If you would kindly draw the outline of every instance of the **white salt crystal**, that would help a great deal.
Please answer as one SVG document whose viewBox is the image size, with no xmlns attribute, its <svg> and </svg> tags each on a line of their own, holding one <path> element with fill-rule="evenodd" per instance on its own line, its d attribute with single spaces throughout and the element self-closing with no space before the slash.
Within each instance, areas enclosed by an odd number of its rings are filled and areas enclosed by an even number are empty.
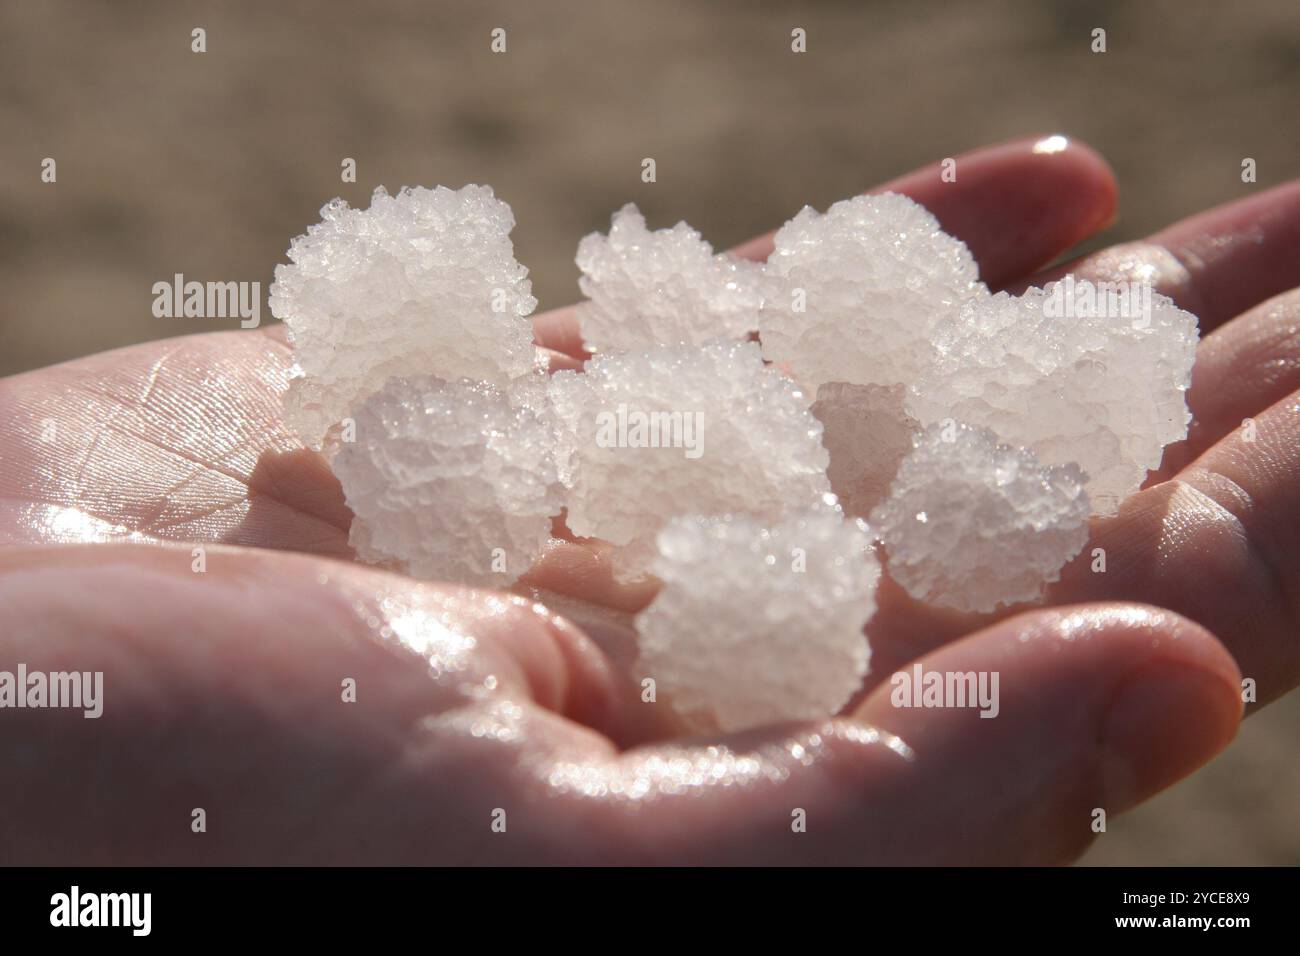
<svg viewBox="0 0 1300 956">
<path fill-rule="evenodd" d="M 991 611 L 1000 603 L 1009 604 L 1038 598 L 1045 582 L 1057 580 L 1064 564 L 1081 550 L 1087 539 L 1088 500 L 1083 488 L 1084 476 L 1076 465 L 1043 467 L 1030 451 L 998 444 L 991 431 L 961 424 L 931 426 L 916 439 L 916 447 L 902 463 L 888 499 L 873 510 L 870 521 L 886 547 L 890 575 L 916 599 L 965 611 Z"/>
<path fill-rule="evenodd" d="M 515 260 L 509 234 L 515 224 L 510 208 L 487 187 L 470 185 L 459 190 L 408 188 L 393 196 L 377 188 L 368 209 L 352 209 L 340 198 L 322 207 L 322 221 L 291 242 L 290 265 L 278 265 L 270 295 L 270 309 L 289 326 L 296 364 L 286 400 L 286 420 L 308 444 L 316 447 L 353 404 L 394 376 L 430 374 L 449 380 L 465 377 L 504 386 L 533 369 L 535 352 L 529 315 L 536 306 L 526 269 Z"/>
<path fill-rule="evenodd" d="M 902 386 L 859 385 L 839 382 L 821 384 L 811 411 L 824 427 L 823 442 L 829 454 L 828 480 L 846 514 L 865 518 L 874 506 L 888 495 L 889 487 L 902 461 L 911 450 L 918 423 L 904 412 L 904 390 Z"/>
<path fill-rule="evenodd" d="M 870 649 L 863 630 L 874 610 L 880 567 L 864 522 L 843 519 L 836 508 L 822 508 L 766 524 L 746 515 L 676 517 L 659 532 L 653 572 L 665 583 L 652 604 L 637 617 L 640 674 L 650 677 L 692 727 L 702 730 L 734 731 L 769 723 L 823 718 L 840 711 L 859 687 L 869 664 Z"/>
<path fill-rule="evenodd" d="M 567 525 L 575 535 L 601 538 L 623 548 L 616 556 L 616 571 L 626 578 L 644 570 L 654 552 L 654 535 L 670 517 L 690 513 L 708 514 L 741 511 L 772 519 L 792 509 L 811 506 L 829 494 L 826 452 L 821 443 L 822 427 L 809 411 L 810 399 L 791 381 L 763 363 L 756 342 L 717 342 L 702 346 L 662 346 L 641 351 L 598 355 L 587 362 L 585 372 L 559 372 L 551 378 L 551 399 L 563 427 L 564 445 L 559 454 L 561 472 L 569 485 Z"/>
<path fill-rule="evenodd" d="M 550 539 L 551 517 L 559 514 L 564 500 L 554 461 L 554 425 L 535 410 L 513 404 L 506 393 L 490 384 L 427 378 L 393 379 L 355 408 L 355 442 L 342 443 L 331 463 L 355 517 L 350 540 L 362 560 L 400 569 L 416 577 L 495 587 L 506 587 L 530 567 Z"/>
<path fill-rule="evenodd" d="M 987 294 L 970 251 L 961 241 L 943 232 L 937 220 L 926 209 L 906 197 L 887 193 L 836 202 L 824 215 L 806 207 L 775 234 L 775 250 L 765 264 L 766 299 L 759 323 L 765 358 L 786 368 L 809 390 L 829 381 L 885 385 L 910 384 L 930 358 L 932 329 L 939 320 L 954 315 L 964 300 Z"/>
<path fill-rule="evenodd" d="M 503 587 L 527 570 L 549 542 L 552 519 L 565 509 L 571 532 L 615 544 L 615 571 L 623 578 L 652 570 L 664 585 L 638 620 L 642 666 L 693 727 L 725 730 L 829 715 L 859 688 L 871 653 L 861 629 L 874 610 L 880 568 L 865 524 L 842 516 L 871 514 L 899 584 L 920 600 L 972 612 L 1032 599 L 1086 543 L 1089 506 L 1109 512 L 1160 460 L 1164 446 L 1185 436 L 1189 417 L 1184 399 L 1196 344 L 1196 320 L 1157 294 L 1139 322 L 1083 311 L 1061 317 L 1048 306 L 1057 288 L 990 297 L 968 249 L 911 199 L 890 194 L 845 200 L 822 214 L 806 208 L 777 233 L 774 253 L 763 267 L 719 254 L 686 224 L 652 232 L 634 205 L 615 213 L 608 235 L 590 234 L 580 245 L 583 338 L 598 352 L 582 372 L 539 373 L 528 316 L 536 304 L 510 243 L 513 214 L 487 187 L 377 192 L 366 211 L 336 200 L 293 246 L 271 289 L 272 311 L 290 326 L 296 363 L 285 416 L 309 443 L 317 444 L 350 415 L 356 441 L 341 440 L 332 463 L 355 515 L 351 538 L 360 558 L 423 577 Z M 763 345 L 744 340 L 757 328 Z"/>
<path fill-rule="evenodd" d="M 639 349 L 659 344 L 698 344 L 719 338 L 742 339 L 755 329 L 762 298 L 760 287 L 761 266 L 724 254 L 714 255 L 712 246 L 683 221 L 670 229 L 648 231 L 644 217 L 633 203 L 626 205 L 614 215 L 608 236 L 593 232 L 581 240 L 576 259 L 583 274 L 578 283 L 589 300 L 577 308 L 584 343 L 594 351 Z"/>
<path fill-rule="evenodd" d="M 937 359 L 908 393 L 908 410 L 924 424 L 951 419 L 988 427 L 1004 441 L 1030 448 L 1046 464 L 1078 463 L 1088 476 L 1087 490 L 1096 514 L 1114 513 L 1119 502 L 1139 488 L 1149 469 L 1159 467 L 1165 445 L 1185 438 L 1190 417 L 1185 400 L 1198 338 L 1197 319 L 1160 294 L 1151 295 L 1149 316 L 1122 317 L 1093 314 L 1060 315 L 1066 285 L 1051 284 L 1044 290 L 1030 288 L 1021 298 L 1004 293 L 966 304 L 959 314 L 936 326 Z"/>
</svg>

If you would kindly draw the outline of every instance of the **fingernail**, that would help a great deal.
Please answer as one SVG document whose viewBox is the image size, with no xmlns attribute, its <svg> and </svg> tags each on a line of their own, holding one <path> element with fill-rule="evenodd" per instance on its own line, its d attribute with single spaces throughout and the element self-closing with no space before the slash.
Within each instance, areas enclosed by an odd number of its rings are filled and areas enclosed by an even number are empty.
<svg viewBox="0 0 1300 956">
<path fill-rule="evenodd" d="M 1162 662 L 1141 669 L 1121 685 L 1105 721 L 1103 735 L 1103 778 L 1108 811 L 1115 812 L 1128 808 L 1176 782 L 1215 756 L 1234 738 L 1243 707 L 1233 685 L 1220 675 L 1198 667 Z"/>
</svg>

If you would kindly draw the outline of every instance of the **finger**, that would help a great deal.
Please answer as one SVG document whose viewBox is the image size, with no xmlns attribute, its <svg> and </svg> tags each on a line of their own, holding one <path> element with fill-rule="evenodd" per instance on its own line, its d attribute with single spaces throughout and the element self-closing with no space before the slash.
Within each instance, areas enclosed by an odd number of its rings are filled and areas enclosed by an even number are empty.
<svg viewBox="0 0 1300 956">
<path fill-rule="evenodd" d="M 1235 429 L 1171 480 L 1146 489 L 1128 499 L 1114 518 L 1094 521 L 1089 542 L 1081 556 L 1065 568 L 1060 582 L 1048 589 L 1048 600 L 1064 602 L 1092 600 L 1140 600 L 1169 608 L 1211 629 L 1235 656 L 1244 676 L 1255 681 L 1259 704 L 1278 698 L 1300 683 L 1300 486 L 1300 393 L 1294 393 L 1255 416 L 1253 430 Z"/>
<path fill-rule="evenodd" d="M 1165 611 L 1133 604 L 1044 610 L 1009 619 L 921 659 L 923 674 L 998 673 L 997 717 L 984 719 L 977 708 L 901 708 L 890 701 L 895 685 L 884 682 L 849 719 L 735 735 L 691 747 L 669 744 L 633 750 L 600 770 L 564 768 L 552 779 L 565 795 L 581 784 L 590 792 L 622 794 L 623 821 L 616 833 L 634 860 L 716 864 L 1040 864 L 1065 862 L 1079 855 L 1089 842 L 1098 807 L 1111 817 L 1175 782 L 1217 754 L 1233 738 L 1241 711 L 1235 664 L 1219 643 L 1204 630 Z M 806 828 L 796 833 L 791 824 L 801 816 Z"/>
<path fill-rule="evenodd" d="M 1148 487 L 1127 499 L 1114 517 L 1092 519 L 1088 543 L 1041 599 L 1046 604 L 1134 600 L 1168 608 L 1209 628 L 1236 655 L 1244 674 L 1256 681 L 1256 705 L 1275 700 L 1300 682 L 1300 562 L 1300 492 L 1294 479 L 1300 472 L 1300 391 L 1253 415 L 1249 428 L 1238 426 L 1174 477 Z M 875 663 L 885 674 L 972 631 L 1031 606 L 1025 604 L 988 614 L 967 614 L 925 604 L 909 596 L 886 573 L 877 592 L 878 609 L 867 627 Z M 867 686 L 881 677 L 874 669 Z"/>
<path fill-rule="evenodd" d="M 921 660 L 922 670 L 943 674 L 1000 671 L 997 717 L 984 719 L 974 709 L 933 711 L 893 707 L 896 685 L 884 682 L 860 709 L 857 716 L 902 736 L 918 755 L 906 790 L 929 796 L 921 811 L 950 839 L 967 845 L 966 856 L 994 863 L 1052 863 L 1075 858 L 1092 838 L 1096 808 L 1114 817 L 1179 780 L 1223 750 L 1234 736 L 1241 712 L 1237 669 L 1221 644 L 1202 628 L 1159 609 L 1134 604 L 1059 608 L 1019 615 Z M 999 821 L 991 827 L 978 825 L 979 819 Z"/>
<path fill-rule="evenodd" d="M 1114 246 L 1039 275 L 1023 284 L 1040 286 L 1069 272 L 1092 281 L 1139 281 L 1151 283 L 1157 291 L 1169 296 L 1181 307 L 1199 316 L 1203 336 L 1252 306 L 1300 284 L 1300 179 L 1244 200 L 1226 204 L 1181 221 L 1141 241 Z"/>
<path fill-rule="evenodd" d="M 616 550 L 614 546 L 598 539 L 566 540 L 554 537 L 536 563 L 519 580 L 520 589 L 535 588 L 589 602 L 623 612 L 636 612 L 646 606 L 658 591 L 658 583 L 649 576 L 629 580 L 618 577 L 615 573 L 613 558 Z"/>
<path fill-rule="evenodd" d="M 565 821 L 539 799 L 545 787 L 524 777 L 519 755 L 562 751 L 574 759 L 613 753 L 613 743 L 586 725 L 612 727 L 627 699 L 601 654 L 572 626 L 525 599 L 428 585 L 326 559 L 212 546 L 199 573 L 186 547 L 104 545 L 0 550 L 0 656 L 7 670 L 102 672 L 101 716 L 86 720 L 80 711 L 6 709 L 0 724 L 0 759 L 13 786 L 0 788 L 0 863 L 468 862 L 491 837 L 492 808 L 505 806 L 524 836 L 498 845 L 500 856 L 526 861 L 541 839 L 525 835 L 552 825 L 561 839 Z M 190 829 L 194 808 L 204 809 L 208 830 L 198 835 Z"/>
<path fill-rule="evenodd" d="M 592 354 L 585 347 L 581 335 L 575 307 L 566 306 L 539 314 L 533 318 L 534 340 L 538 347 L 552 350 L 560 354 L 567 355 L 581 363 Z"/>
<path fill-rule="evenodd" d="M 871 190 L 906 194 L 933 213 L 947 232 L 966 242 L 980 267 L 981 278 L 994 289 L 1026 274 L 1113 221 L 1118 191 L 1113 174 L 1103 159 L 1089 147 L 1058 135 L 1022 139 L 973 151 L 955 158 L 956 181 L 944 182 L 942 162 L 937 162 Z M 773 248 L 773 232 L 732 250 L 748 258 L 765 260 Z"/>
<path fill-rule="evenodd" d="M 575 371 L 581 369 L 586 356 L 575 356 L 559 350 L 538 346 L 537 351 L 540 357 L 546 361 L 547 371 L 552 373 L 564 370 Z"/>
<path fill-rule="evenodd" d="M 945 182 L 938 162 L 871 190 L 900 192 L 923 204 L 938 218 L 945 230 L 966 242 L 979 265 L 981 278 L 995 289 L 1027 274 L 1109 223 L 1114 217 L 1118 190 L 1111 170 L 1091 148 L 1059 136 L 1024 139 L 956 156 L 956 181 Z M 585 355 L 572 308 L 540 314 L 533 323 L 538 344 L 581 358 Z M 733 253 L 761 261 L 771 252 L 773 232 L 735 247 Z"/>
<path fill-rule="evenodd" d="M 1199 344 L 1187 401 L 1193 416 L 1187 440 L 1166 448 L 1160 471 L 1151 475 L 1151 484 L 1169 478 L 1234 430 L 1243 427 L 1255 415 L 1300 388 L 1300 289 L 1293 289 L 1251 309 L 1217 329 Z"/>
</svg>

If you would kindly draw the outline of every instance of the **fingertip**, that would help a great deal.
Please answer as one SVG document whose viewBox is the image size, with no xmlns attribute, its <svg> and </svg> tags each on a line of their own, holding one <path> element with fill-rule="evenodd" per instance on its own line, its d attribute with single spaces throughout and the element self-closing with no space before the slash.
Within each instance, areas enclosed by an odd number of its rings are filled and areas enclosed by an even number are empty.
<svg viewBox="0 0 1300 956">
<path fill-rule="evenodd" d="M 946 230 L 966 241 L 981 267 L 981 279 L 997 289 L 1036 270 L 1115 220 L 1118 202 L 1118 181 L 1106 160 L 1092 146 L 1059 133 L 1021 138 L 957 158 L 957 183 L 966 177 L 966 188 L 959 192 L 944 192 L 928 186 L 923 193 L 930 201 L 917 198 L 934 212 Z"/>
<path fill-rule="evenodd" d="M 568 357 L 574 361 L 574 367 L 580 367 L 582 362 L 590 356 L 583 343 L 576 308 L 569 306 L 543 312 L 533 316 L 531 320 L 534 332 L 534 341 L 537 346 Z M 563 365 L 559 367 L 567 368 L 572 366 Z M 553 364 L 552 370 L 557 370 Z"/>
<path fill-rule="evenodd" d="M 854 712 L 854 719 L 895 733 L 917 754 L 910 769 L 914 793 L 960 793 L 960 801 L 939 797 L 931 815 L 936 832 L 948 828 L 972 855 L 990 862 L 1062 862 L 1077 856 L 1090 842 L 1093 813 L 1117 814 L 1174 783 L 1217 755 L 1232 740 L 1241 717 L 1240 676 L 1233 658 L 1210 632 L 1177 614 L 1147 605 L 1112 603 L 1027 612 L 1002 621 L 923 657 L 885 679 Z M 966 805 L 1013 822 L 1016 833 L 987 837 L 972 833 L 963 815 Z M 954 676 L 986 680 L 992 696 L 964 706 L 946 696 Z M 922 705 L 897 692 L 933 679 L 938 701 Z"/>
<path fill-rule="evenodd" d="M 1239 689 L 1213 669 L 1173 660 L 1159 660 L 1135 672 L 1118 687 L 1105 718 L 1101 737 L 1103 750 L 1101 776 L 1104 783 L 1105 803 L 1113 812 L 1127 810 L 1196 770 L 1226 748 L 1235 736 L 1243 710 Z"/>
<path fill-rule="evenodd" d="M 1030 154 L 1046 168 L 1050 167 L 1064 182 L 1073 186 L 1065 195 L 1065 201 L 1077 204 L 1079 232 L 1078 240 L 1113 225 L 1117 217 L 1119 194 L 1119 185 L 1113 169 L 1101 153 L 1085 142 L 1054 134 L 1036 139 L 1030 147 Z M 1066 139 L 1065 149 L 1055 148 L 1057 139 Z"/>
</svg>

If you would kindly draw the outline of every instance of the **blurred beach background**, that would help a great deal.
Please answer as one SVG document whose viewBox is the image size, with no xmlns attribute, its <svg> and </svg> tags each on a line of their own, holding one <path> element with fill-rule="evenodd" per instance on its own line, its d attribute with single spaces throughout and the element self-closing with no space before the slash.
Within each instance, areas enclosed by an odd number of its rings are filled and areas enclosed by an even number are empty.
<svg viewBox="0 0 1300 956">
<path fill-rule="evenodd" d="M 1174 220 L 1300 175 L 1300 4 L 1292 0 L 1097 2 L 757 2 L 753 0 L 477 0 L 473 2 L 83 2 L 2 0 L 0 21 L 0 374 L 9 374 L 148 339 L 235 326 L 234 321 L 154 318 L 151 285 L 178 272 L 201 281 L 261 281 L 264 294 L 288 244 L 334 195 L 364 207 L 374 186 L 488 183 L 515 208 L 517 257 L 530 268 L 541 310 L 576 299 L 575 243 L 625 202 L 637 201 L 654 228 L 686 219 L 721 249 L 779 225 L 805 203 L 820 207 L 920 165 L 1009 138 L 1058 132 L 1088 142 L 1107 157 L 1121 182 L 1120 220 L 1084 249 L 1141 236 Z M 1248 720 L 1234 746 L 1208 768 L 1108 827 L 1083 864 L 1297 864 L 1300 855 L 1300 693 Z M 39 182 L 41 160 L 57 158 L 57 187 Z M 506 28 L 507 54 L 489 53 L 490 31 Z M 1258 185 L 1241 183 L 1242 158 L 1258 161 Z M 640 182 L 641 158 L 657 159 L 657 183 Z M 806 29 L 808 53 L 791 54 L 790 32 Z M 1091 30 L 1107 29 L 1107 53 L 1091 53 Z M 207 53 L 191 53 L 191 29 L 206 30 Z M 345 156 L 357 162 L 357 183 L 339 181 Z"/>
</svg>

